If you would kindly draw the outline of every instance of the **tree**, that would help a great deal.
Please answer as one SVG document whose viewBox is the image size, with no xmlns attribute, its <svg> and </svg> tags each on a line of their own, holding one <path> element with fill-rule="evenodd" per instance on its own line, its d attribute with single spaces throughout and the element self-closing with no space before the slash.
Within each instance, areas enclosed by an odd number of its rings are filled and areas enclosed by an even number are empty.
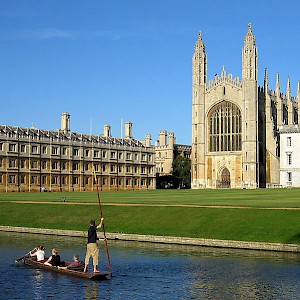
<svg viewBox="0 0 300 300">
<path fill-rule="evenodd" d="M 179 186 L 179 179 L 176 177 L 172 175 L 166 175 L 162 176 L 157 176 L 156 181 L 156 188 L 159 189 L 177 189 Z"/>
<path fill-rule="evenodd" d="M 191 160 L 188 158 L 184 157 L 180 155 L 177 155 L 174 160 L 172 166 L 172 175 L 173 175 L 179 179 L 179 187 L 182 188 L 187 188 L 185 189 L 191 188 Z"/>
</svg>

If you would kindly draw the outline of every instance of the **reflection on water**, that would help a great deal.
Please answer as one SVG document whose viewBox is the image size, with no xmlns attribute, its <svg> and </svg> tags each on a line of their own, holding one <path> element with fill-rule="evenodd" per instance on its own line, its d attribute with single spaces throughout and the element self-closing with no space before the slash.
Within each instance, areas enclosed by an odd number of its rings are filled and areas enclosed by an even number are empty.
<svg viewBox="0 0 300 300">
<path fill-rule="evenodd" d="M 85 253 L 85 240 L 80 238 L 57 237 L 25 234 L 5 233 L 0 232 L 1 270 L 0 276 L 1 290 L 0 299 L 43 299 L 47 298 L 60 299 L 193 299 L 299 299 L 300 287 L 299 254 L 291 253 L 267 252 L 209 248 L 192 246 L 170 245 L 116 241 L 109 242 L 113 273 L 112 279 L 101 281 L 93 281 L 25 267 L 21 263 L 17 265 L 13 263 L 15 259 L 23 255 L 35 246 L 41 243 L 45 245 L 48 255 L 53 247 L 59 247 L 62 259 L 69 260 L 76 252 L 83 258 Z M 105 251 L 102 244 L 100 270 L 107 270 Z"/>
<path fill-rule="evenodd" d="M 99 295 L 99 290 L 98 292 L 99 286 L 98 282 L 94 281 L 85 281 L 84 284 L 85 295 L 85 299 L 91 300 L 94 299 L 98 299 Z"/>
<path fill-rule="evenodd" d="M 31 285 L 31 288 L 33 292 L 34 296 L 35 299 L 39 300 L 43 299 L 43 295 L 42 294 L 45 287 L 44 285 L 48 283 L 45 280 L 44 272 L 40 270 L 36 270 L 35 274 L 34 272 L 34 277 L 32 281 L 30 281 Z"/>
</svg>

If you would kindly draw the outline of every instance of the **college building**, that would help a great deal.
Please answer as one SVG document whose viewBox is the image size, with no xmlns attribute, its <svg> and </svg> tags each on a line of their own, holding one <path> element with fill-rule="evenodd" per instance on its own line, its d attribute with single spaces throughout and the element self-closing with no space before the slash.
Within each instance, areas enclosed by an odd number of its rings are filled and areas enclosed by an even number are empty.
<svg viewBox="0 0 300 300">
<path fill-rule="evenodd" d="M 132 122 L 125 122 L 125 138 L 115 138 L 111 136 L 111 125 L 105 125 L 103 135 L 92 135 L 70 132 L 70 113 L 63 113 L 61 120 L 61 129 L 55 131 L 11 126 L 0 126 L 0 192 L 22 192 L 45 191 L 91 191 L 96 189 L 95 176 L 100 190 L 122 190 L 155 189 L 155 150 L 151 143 L 151 136 L 147 134 L 144 141 L 135 140 L 132 135 Z"/>
<path fill-rule="evenodd" d="M 291 151 L 291 145 L 287 151 L 282 149 L 281 139 L 285 146 L 287 137 L 281 138 L 281 134 L 286 134 L 290 130 L 292 142 L 296 145 L 294 132 L 298 130 L 299 119 L 300 89 L 298 85 L 297 97 L 291 96 L 291 86 L 289 77 L 284 94 L 280 85 L 279 74 L 277 74 L 275 90 L 270 90 L 267 69 L 265 69 L 263 86 L 258 86 L 258 52 L 251 24 L 249 23 L 242 50 L 242 79 L 227 73 L 224 66 L 221 73 L 215 75 L 214 79 L 208 80 L 207 73 L 208 67 L 206 49 L 201 33 L 198 34 L 198 39 L 195 45 L 193 58 L 192 140 L 191 170 L 192 180 L 191 185 L 193 189 L 208 188 L 243 188 L 276 187 L 282 184 L 283 177 L 291 181 L 296 167 L 292 170 L 292 157 L 296 153 Z M 280 162 L 289 158 L 290 165 Z"/>
<path fill-rule="evenodd" d="M 297 123 L 293 125 L 284 125 L 279 128 L 280 136 L 280 187 L 300 187 L 300 150 L 299 152 L 300 146 L 300 127 Z"/>
<path fill-rule="evenodd" d="M 156 166 L 156 172 L 157 176 L 172 175 L 172 168 L 173 162 L 176 156 L 180 155 L 189 159 L 191 155 L 191 146 L 189 145 L 177 144 L 174 132 L 169 132 L 169 133 L 165 130 L 159 130 L 159 140 L 157 140 L 155 144 Z"/>
</svg>

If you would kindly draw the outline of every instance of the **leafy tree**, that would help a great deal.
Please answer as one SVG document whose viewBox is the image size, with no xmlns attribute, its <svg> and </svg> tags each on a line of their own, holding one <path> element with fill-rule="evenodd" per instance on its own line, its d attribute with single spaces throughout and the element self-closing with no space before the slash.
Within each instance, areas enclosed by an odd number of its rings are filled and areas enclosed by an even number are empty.
<svg viewBox="0 0 300 300">
<path fill-rule="evenodd" d="M 172 174 L 179 179 L 179 187 L 182 188 L 187 188 L 185 189 L 191 188 L 191 160 L 188 158 L 184 157 L 180 155 L 177 155 L 174 160 L 172 166 Z"/>
<path fill-rule="evenodd" d="M 172 175 L 166 175 L 162 176 L 157 176 L 156 181 L 156 188 L 159 189 L 177 189 L 179 186 L 179 179 L 176 177 Z"/>
</svg>

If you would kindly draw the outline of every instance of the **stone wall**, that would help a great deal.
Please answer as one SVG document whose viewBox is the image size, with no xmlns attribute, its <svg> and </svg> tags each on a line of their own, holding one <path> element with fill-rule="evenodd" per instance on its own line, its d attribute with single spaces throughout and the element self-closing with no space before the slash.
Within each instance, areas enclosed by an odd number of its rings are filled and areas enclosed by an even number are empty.
<svg viewBox="0 0 300 300">
<path fill-rule="evenodd" d="M 115 240 L 132 241 L 145 242 L 158 243 L 171 244 L 188 245 L 212 247 L 227 248 L 241 249 L 256 250 L 273 251 L 292 252 L 300 252 L 300 245 L 292 244 L 271 243 L 255 242 L 237 241 L 227 240 L 207 239 L 197 238 L 177 237 L 165 236 L 143 235 L 132 234 L 116 233 L 106 233 L 107 238 L 110 240 Z M 34 228 L 20 227 L 4 226 L 0 226 L 0 231 L 11 232 L 29 233 L 36 234 L 52 235 L 76 237 L 87 237 L 87 232 L 82 231 L 64 230 L 50 229 Z"/>
</svg>

